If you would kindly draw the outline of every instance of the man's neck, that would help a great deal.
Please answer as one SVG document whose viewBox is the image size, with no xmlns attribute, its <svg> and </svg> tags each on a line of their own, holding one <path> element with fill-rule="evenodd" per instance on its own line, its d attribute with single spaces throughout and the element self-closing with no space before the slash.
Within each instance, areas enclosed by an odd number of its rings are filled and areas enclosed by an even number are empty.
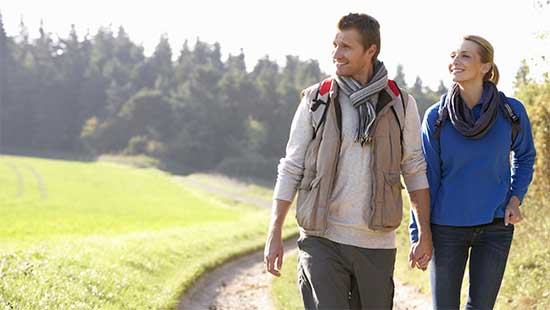
<svg viewBox="0 0 550 310">
<path fill-rule="evenodd" d="M 353 80 L 354 79 L 362 85 L 365 86 L 367 85 L 368 81 L 370 81 L 374 73 L 374 69 L 372 65 L 370 66 L 369 66 L 360 72 L 359 72 L 356 74 L 352 75 Z"/>
</svg>

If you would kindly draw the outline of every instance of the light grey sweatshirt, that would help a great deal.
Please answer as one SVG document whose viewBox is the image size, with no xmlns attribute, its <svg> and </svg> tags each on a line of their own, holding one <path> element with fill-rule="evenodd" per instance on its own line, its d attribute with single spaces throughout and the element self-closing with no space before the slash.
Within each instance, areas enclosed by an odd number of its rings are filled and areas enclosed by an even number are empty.
<svg viewBox="0 0 550 310">
<path fill-rule="evenodd" d="M 371 156 L 370 145 L 361 146 L 353 141 L 358 123 L 358 116 L 348 97 L 343 92 L 339 92 L 339 100 L 342 112 L 342 141 L 334 187 L 330 199 L 326 238 L 335 242 L 366 248 L 377 249 L 387 249 L 396 247 L 395 232 L 377 232 L 369 230 L 363 219 L 363 208 L 368 208 L 371 201 L 371 185 L 373 181 L 369 171 Z M 305 155 L 308 144 L 312 138 L 313 132 L 312 119 L 305 95 L 300 103 L 293 119 L 285 157 L 280 160 L 276 185 L 274 191 L 274 199 L 289 201 L 293 200 L 299 183 L 303 175 Z M 403 134 L 403 153 L 401 168 L 406 187 L 409 192 L 428 187 L 426 172 L 426 164 L 422 155 L 420 124 L 416 102 L 410 95 L 406 110 L 405 124 Z"/>
</svg>

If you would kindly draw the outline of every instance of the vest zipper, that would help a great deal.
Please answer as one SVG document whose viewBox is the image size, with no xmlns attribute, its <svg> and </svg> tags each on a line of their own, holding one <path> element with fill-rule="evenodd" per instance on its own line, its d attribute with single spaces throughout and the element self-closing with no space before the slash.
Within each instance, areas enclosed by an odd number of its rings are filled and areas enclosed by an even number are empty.
<svg viewBox="0 0 550 310">
<path fill-rule="evenodd" d="M 371 153 L 370 164 L 371 186 L 371 203 L 369 207 L 370 207 L 370 218 L 369 223 L 368 223 L 371 228 L 375 226 L 373 224 L 374 220 L 374 213 L 376 206 L 375 207 L 376 200 L 375 202 L 376 190 L 376 180 L 374 162 L 375 162 L 374 157 L 375 159 L 375 140 L 374 138 L 370 145 L 371 149 L 370 151 Z"/>
</svg>

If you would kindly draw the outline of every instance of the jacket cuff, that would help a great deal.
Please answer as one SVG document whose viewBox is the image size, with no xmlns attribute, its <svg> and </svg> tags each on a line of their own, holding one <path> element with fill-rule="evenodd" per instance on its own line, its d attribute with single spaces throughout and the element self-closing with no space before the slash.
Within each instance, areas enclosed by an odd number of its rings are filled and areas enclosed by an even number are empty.
<svg viewBox="0 0 550 310">
<path fill-rule="evenodd" d="M 282 200 L 292 202 L 296 193 L 296 189 L 294 184 L 287 182 L 282 181 L 279 179 L 276 183 L 273 194 L 273 199 L 280 200 Z"/>
<path fill-rule="evenodd" d="M 516 190 L 514 191 L 515 190 L 511 191 L 511 196 L 515 196 L 519 198 L 520 202 L 520 206 L 523 202 L 525 194 L 526 196 L 526 191 L 518 191 Z"/>
<path fill-rule="evenodd" d="M 425 173 L 422 173 L 418 174 L 404 177 L 404 181 L 408 192 L 410 192 L 422 189 L 429 188 L 427 177 Z"/>
</svg>

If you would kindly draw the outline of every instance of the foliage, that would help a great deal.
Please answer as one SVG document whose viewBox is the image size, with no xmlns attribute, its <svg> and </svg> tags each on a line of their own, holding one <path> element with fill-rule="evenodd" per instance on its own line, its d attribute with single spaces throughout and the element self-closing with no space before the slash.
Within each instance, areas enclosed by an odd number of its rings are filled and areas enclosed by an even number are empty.
<svg viewBox="0 0 550 310">
<path fill-rule="evenodd" d="M 219 43 L 209 44 L 198 39 L 192 47 L 187 41 L 176 54 L 164 34 L 151 56 L 145 56 L 143 47 L 133 42 L 123 27 L 114 30 L 110 27 L 102 27 L 94 34 L 78 35 L 76 26 L 72 25 L 66 38 L 53 36 L 41 26 L 37 40 L 30 40 L 26 26 L 22 22 L 18 36 L 10 37 L 5 34 L 0 16 L 0 66 L 6 70 L 0 70 L 0 152 L 20 154 L 57 152 L 96 156 L 103 154 L 141 154 L 155 158 L 168 167 L 176 167 L 180 171 L 219 170 L 233 175 L 274 176 L 277 160 L 283 155 L 291 121 L 302 89 L 317 82 L 324 76 L 317 61 L 311 60 L 304 61 L 295 56 L 287 55 L 285 65 L 281 66 L 267 56 L 261 59 L 251 70 L 247 70 L 244 53 L 229 56 L 223 61 Z M 399 66 L 396 80 L 416 98 L 421 113 L 438 99 L 441 91 L 435 92 L 423 86 L 419 77 L 413 89 L 405 86 L 403 66 Z M 253 164 L 247 166 L 247 159 Z"/>
<path fill-rule="evenodd" d="M 548 76 L 541 82 L 537 82 L 527 79 L 523 74 L 518 74 L 516 81 L 517 88 L 516 91 L 516 97 L 525 105 L 530 119 L 537 152 L 534 179 L 530 191 L 535 193 L 533 195 L 542 201 L 550 201 L 550 106 L 550 79 Z M 528 69 L 521 68 L 523 71 Z"/>
</svg>

